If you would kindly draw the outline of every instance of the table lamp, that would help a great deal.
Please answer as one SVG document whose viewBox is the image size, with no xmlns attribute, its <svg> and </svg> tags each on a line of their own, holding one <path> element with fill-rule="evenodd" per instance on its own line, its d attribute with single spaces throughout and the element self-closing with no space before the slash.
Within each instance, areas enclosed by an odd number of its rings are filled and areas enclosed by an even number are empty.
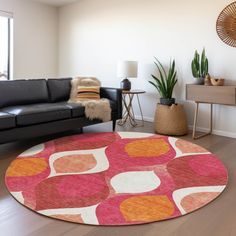
<svg viewBox="0 0 236 236">
<path fill-rule="evenodd" d="M 117 77 L 119 78 L 123 78 L 122 82 L 121 83 L 121 88 L 124 90 L 128 90 L 128 92 L 131 88 L 131 83 L 128 78 L 137 78 L 138 68 L 138 62 L 136 61 L 121 61 L 123 62 L 119 62 L 117 68 Z"/>
</svg>

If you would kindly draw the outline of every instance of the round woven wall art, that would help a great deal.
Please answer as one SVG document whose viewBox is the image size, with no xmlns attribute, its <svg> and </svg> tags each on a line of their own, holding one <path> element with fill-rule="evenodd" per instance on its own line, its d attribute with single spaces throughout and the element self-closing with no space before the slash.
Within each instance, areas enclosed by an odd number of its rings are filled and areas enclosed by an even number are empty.
<svg viewBox="0 0 236 236">
<path fill-rule="evenodd" d="M 216 28 L 218 35 L 222 41 L 229 45 L 229 46 L 236 47 L 236 2 L 233 2 L 223 9 L 219 16 L 217 20 L 216 27 Z"/>
</svg>

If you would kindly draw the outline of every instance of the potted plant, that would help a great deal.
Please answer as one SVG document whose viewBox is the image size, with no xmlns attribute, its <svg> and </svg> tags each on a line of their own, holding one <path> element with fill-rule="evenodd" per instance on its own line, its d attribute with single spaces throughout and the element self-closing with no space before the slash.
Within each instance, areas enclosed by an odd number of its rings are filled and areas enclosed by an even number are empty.
<svg viewBox="0 0 236 236">
<path fill-rule="evenodd" d="M 154 62 L 158 70 L 159 74 L 159 76 L 151 75 L 154 80 L 155 81 L 149 81 L 149 83 L 153 85 L 157 90 L 161 96 L 160 101 L 161 104 L 164 105 L 169 105 L 175 104 L 175 98 L 172 97 L 173 90 L 177 82 L 177 77 L 176 79 L 177 73 L 177 72 L 175 69 L 175 60 L 171 61 L 173 60 L 170 61 L 170 66 L 168 70 L 169 71 L 166 71 L 160 61 L 155 57 L 155 61 Z"/>
<path fill-rule="evenodd" d="M 208 73 L 208 60 L 205 53 L 205 48 L 204 48 L 201 55 L 201 59 L 197 49 L 195 52 L 194 57 L 191 64 L 192 72 L 192 74 L 195 79 L 194 83 L 197 84 L 204 84 L 204 82 L 205 78 Z"/>
</svg>

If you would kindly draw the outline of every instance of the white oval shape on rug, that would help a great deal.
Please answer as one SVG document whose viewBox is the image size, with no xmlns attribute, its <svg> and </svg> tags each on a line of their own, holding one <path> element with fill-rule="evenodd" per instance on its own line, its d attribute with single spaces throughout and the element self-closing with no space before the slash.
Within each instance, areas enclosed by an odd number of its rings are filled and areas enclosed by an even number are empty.
<svg viewBox="0 0 236 236">
<path fill-rule="evenodd" d="M 135 171 L 131 172 L 124 172 L 115 176 L 111 179 L 111 184 L 114 189 L 117 193 L 142 193 L 151 191 L 155 189 L 159 186 L 161 182 L 157 175 L 152 171 Z"/>
<path fill-rule="evenodd" d="M 45 147 L 44 144 L 40 144 L 38 145 L 37 145 L 31 148 L 20 154 L 20 157 L 24 157 L 31 156 L 35 155 L 43 151 Z"/>
</svg>

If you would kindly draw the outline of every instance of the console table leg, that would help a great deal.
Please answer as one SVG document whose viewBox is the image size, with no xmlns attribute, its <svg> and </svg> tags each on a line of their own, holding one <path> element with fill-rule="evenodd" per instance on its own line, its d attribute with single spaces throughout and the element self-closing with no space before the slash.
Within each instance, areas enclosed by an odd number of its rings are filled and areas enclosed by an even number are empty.
<svg viewBox="0 0 236 236">
<path fill-rule="evenodd" d="M 213 104 L 210 104 L 210 129 L 208 133 L 204 133 L 204 134 L 197 136 L 196 135 L 197 122 L 198 118 L 199 108 L 199 102 L 196 102 L 195 112 L 194 121 L 193 129 L 192 138 L 194 139 L 198 139 L 206 136 L 212 134 L 213 126 Z"/>
<path fill-rule="evenodd" d="M 210 134 L 212 134 L 213 128 L 213 104 L 209 104 L 211 105 L 211 106 L 210 110 L 211 108 L 210 115 Z"/>
<path fill-rule="evenodd" d="M 194 122 L 193 129 L 192 138 L 195 139 L 196 130 L 198 115 L 199 107 L 199 103 L 196 103 L 195 112 L 194 118 Z"/>
</svg>

